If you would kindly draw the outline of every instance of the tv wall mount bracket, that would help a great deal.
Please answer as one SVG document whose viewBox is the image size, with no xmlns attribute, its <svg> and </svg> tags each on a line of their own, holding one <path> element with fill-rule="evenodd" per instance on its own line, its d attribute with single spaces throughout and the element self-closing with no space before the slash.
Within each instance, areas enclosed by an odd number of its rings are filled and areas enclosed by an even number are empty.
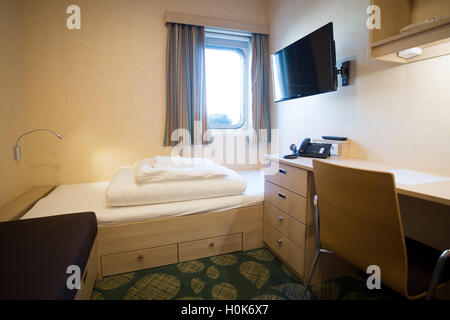
<svg viewBox="0 0 450 320">
<path fill-rule="evenodd" d="M 347 62 L 343 62 L 340 69 L 337 69 L 337 75 L 338 73 L 341 77 L 342 81 L 342 86 L 349 86 L 350 78 L 350 61 L 345 61 Z"/>
</svg>

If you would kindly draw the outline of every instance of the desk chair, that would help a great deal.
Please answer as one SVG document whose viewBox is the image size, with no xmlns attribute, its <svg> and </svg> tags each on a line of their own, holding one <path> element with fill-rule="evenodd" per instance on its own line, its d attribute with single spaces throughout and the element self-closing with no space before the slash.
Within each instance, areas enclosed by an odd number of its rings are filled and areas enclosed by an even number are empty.
<svg viewBox="0 0 450 320">
<path fill-rule="evenodd" d="M 394 178 L 392 173 L 361 170 L 342 166 L 334 165 L 321 161 L 313 160 L 315 185 L 317 193 L 314 199 L 316 214 L 317 244 L 318 250 L 303 291 L 302 299 L 307 290 L 319 257 L 322 253 L 329 254 L 333 253 L 365 272 L 369 266 L 376 265 L 380 267 L 381 273 L 381 282 L 409 299 L 416 299 L 424 297 L 429 292 L 428 299 L 433 297 L 436 286 L 443 280 L 450 280 L 450 274 L 449 270 L 444 271 L 444 265 L 449 256 L 449 252 L 444 252 L 440 258 L 441 252 L 418 242 L 405 238 L 400 213 Z"/>
</svg>

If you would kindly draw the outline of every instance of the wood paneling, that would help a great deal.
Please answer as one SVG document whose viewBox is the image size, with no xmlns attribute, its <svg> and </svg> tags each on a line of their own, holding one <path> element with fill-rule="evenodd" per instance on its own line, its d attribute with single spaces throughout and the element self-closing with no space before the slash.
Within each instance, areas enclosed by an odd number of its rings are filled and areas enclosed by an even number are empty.
<svg viewBox="0 0 450 320">
<path fill-rule="evenodd" d="M 426 244 L 442 251 L 446 250 L 450 248 L 450 232 L 447 230 L 450 225 L 450 205 L 445 205 L 438 203 L 407 196 L 399 195 L 400 213 L 401 211 L 402 220 L 406 236 L 415 240 Z"/>
<path fill-rule="evenodd" d="M 450 1 L 446 0 L 412 0 L 411 23 L 415 23 L 423 21 L 428 19 L 438 17 L 436 18 L 446 17 L 450 17 Z"/>
<path fill-rule="evenodd" d="M 372 4 L 377 5 L 381 8 L 381 29 L 375 29 L 371 31 L 371 37 L 373 42 L 379 41 L 398 34 L 400 29 L 410 24 L 411 22 L 411 16 L 412 0 L 372 0 Z"/>
<path fill-rule="evenodd" d="M 399 0 L 395 1 L 383 0 L 373 0 L 372 3 L 381 7 L 381 18 L 382 24 L 381 29 L 375 29 L 370 31 L 370 47 L 371 57 L 378 59 L 399 63 L 410 63 L 439 56 L 445 55 L 450 53 L 449 47 L 445 44 L 450 41 L 450 6 L 448 0 L 433 0 L 427 1 L 417 0 Z M 398 51 L 408 49 L 414 47 L 419 47 L 423 49 L 423 54 L 417 57 L 410 59 L 404 59 L 397 56 Z M 399 32 L 402 28 L 410 24 L 424 21 L 431 18 L 443 18 L 442 20 L 424 24 L 406 32 Z"/>
<path fill-rule="evenodd" d="M 432 24 L 437 27 L 431 28 L 429 26 L 422 28 L 423 31 L 414 30 L 406 32 L 394 37 L 386 39 L 377 43 L 372 43 L 372 57 L 379 58 L 394 53 L 397 57 L 394 62 L 401 62 L 405 63 L 417 61 L 436 56 L 448 54 L 447 47 L 440 46 L 442 52 L 436 52 L 436 45 L 448 43 L 450 40 L 450 18 L 443 21 Z M 397 56 L 397 52 L 403 50 L 408 49 L 413 47 L 421 47 L 424 52 L 422 55 L 414 59 L 404 59 Z M 426 55 L 429 50 L 432 54 Z"/>
</svg>

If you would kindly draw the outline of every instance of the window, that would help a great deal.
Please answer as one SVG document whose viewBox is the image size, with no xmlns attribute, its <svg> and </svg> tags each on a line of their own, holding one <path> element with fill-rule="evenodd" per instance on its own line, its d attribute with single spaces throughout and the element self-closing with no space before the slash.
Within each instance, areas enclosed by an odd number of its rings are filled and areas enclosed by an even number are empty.
<svg viewBox="0 0 450 320">
<path fill-rule="evenodd" d="M 211 129 L 238 129 L 244 127 L 247 123 L 249 92 L 249 56 L 251 36 L 249 34 L 213 29 L 207 29 L 205 34 L 206 38 L 205 64 L 206 72 L 206 101 L 208 121 L 208 127 Z"/>
</svg>

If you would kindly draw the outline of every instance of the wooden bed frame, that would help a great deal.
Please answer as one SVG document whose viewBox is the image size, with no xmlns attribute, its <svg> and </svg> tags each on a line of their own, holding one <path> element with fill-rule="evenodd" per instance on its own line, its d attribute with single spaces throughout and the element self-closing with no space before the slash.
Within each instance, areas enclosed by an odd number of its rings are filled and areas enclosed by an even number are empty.
<svg viewBox="0 0 450 320">
<path fill-rule="evenodd" d="M 97 237 L 94 242 L 86 264 L 85 269 L 81 278 L 81 287 L 78 291 L 75 297 L 75 300 L 90 300 L 95 283 L 97 272 Z"/>
<path fill-rule="evenodd" d="M 238 251 L 244 251 L 263 247 L 263 204 L 224 211 L 202 213 L 183 216 L 148 220 L 139 222 L 107 226 L 99 226 L 98 241 L 98 277 L 106 276 L 181 262 Z"/>
<path fill-rule="evenodd" d="M 263 247 L 263 203 L 257 205 L 230 210 L 210 212 L 174 217 L 147 220 L 138 222 L 104 226 L 99 226 L 97 238 L 96 260 L 97 278 L 181 262 L 238 251 L 245 251 Z M 35 203 L 53 190 L 55 186 L 39 186 L 32 189 L 12 202 L 0 209 L 0 220 L 11 220 L 20 219 Z M 26 198 L 26 206 L 22 200 Z"/>
</svg>

